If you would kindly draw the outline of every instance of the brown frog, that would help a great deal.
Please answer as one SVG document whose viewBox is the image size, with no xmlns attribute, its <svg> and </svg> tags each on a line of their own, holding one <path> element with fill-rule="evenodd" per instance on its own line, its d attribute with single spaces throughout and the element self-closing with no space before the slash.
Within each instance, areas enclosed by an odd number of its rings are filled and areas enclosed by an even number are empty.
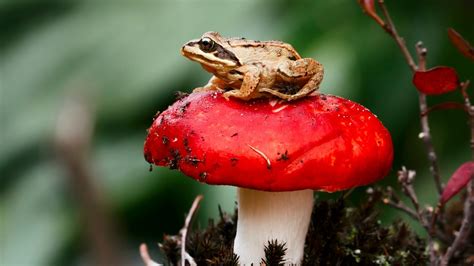
<svg viewBox="0 0 474 266">
<path fill-rule="evenodd" d="M 226 90 L 224 97 L 234 97 L 245 100 L 261 97 L 270 94 L 289 101 L 301 98 L 317 90 L 323 78 L 324 71 L 322 64 L 311 58 L 302 58 L 291 45 L 278 41 L 255 41 L 242 38 L 226 38 L 215 32 L 207 32 L 199 39 L 190 41 L 182 47 L 181 52 L 186 57 L 201 64 L 203 68 L 214 75 L 210 80 L 207 85 L 195 90 Z"/>
</svg>

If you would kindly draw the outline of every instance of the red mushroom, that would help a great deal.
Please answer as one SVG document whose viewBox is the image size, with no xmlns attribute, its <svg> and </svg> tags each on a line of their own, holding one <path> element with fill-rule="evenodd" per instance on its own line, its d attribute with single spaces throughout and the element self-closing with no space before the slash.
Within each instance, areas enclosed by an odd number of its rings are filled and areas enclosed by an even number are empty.
<svg viewBox="0 0 474 266">
<path fill-rule="evenodd" d="M 273 99 L 259 99 L 251 101 L 225 100 L 219 92 L 202 92 L 193 94 L 175 103 L 157 117 L 150 128 L 144 149 L 145 158 L 150 163 L 177 169 L 196 180 L 210 184 L 238 186 L 238 221 L 234 249 L 242 264 L 259 263 L 264 255 L 264 246 L 268 240 L 276 239 L 286 243 L 287 250 L 285 259 L 287 263 L 301 263 L 305 238 L 309 224 L 313 202 L 313 190 L 332 192 L 372 183 L 385 176 L 391 168 L 393 149 L 389 132 L 369 110 L 358 104 L 336 96 L 322 95 L 311 96 L 295 102 L 286 102 Z"/>
</svg>

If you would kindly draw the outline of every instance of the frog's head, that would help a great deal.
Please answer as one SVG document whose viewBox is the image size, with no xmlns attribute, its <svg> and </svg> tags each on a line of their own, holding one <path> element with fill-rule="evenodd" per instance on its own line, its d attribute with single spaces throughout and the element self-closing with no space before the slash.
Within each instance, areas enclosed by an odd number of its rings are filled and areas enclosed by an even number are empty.
<svg viewBox="0 0 474 266">
<path fill-rule="evenodd" d="M 233 69 L 241 65 L 240 61 L 232 50 L 229 40 L 223 37 L 218 32 L 205 32 L 200 39 L 192 40 L 183 45 L 180 52 L 186 57 L 201 64 L 207 71 L 214 73 L 223 70 L 228 70 Z"/>
</svg>

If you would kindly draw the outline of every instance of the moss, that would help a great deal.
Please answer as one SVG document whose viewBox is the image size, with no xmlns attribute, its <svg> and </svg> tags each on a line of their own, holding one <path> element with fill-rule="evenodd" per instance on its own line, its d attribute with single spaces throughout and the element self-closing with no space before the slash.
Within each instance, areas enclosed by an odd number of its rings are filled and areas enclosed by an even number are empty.
<svg viewBox="0 0 474 266">
<path fill-rule="evenodd" d="M 362 204 L 356 207 L 348 207 L 343 199 L 323 201 L 315 201 L 311 222 L 306 241 L 303 265 L 424 265 L 428 262 L 425 250 L 426 245 L 424 241 L 413 233 L 405 223 L 398 221 L 388 226 L 384 226 L 379 222 L 376 203 L 380 201 L 381 193 L 372 193 Z M 198 265 L 238 265 L 238 258 L 233 252 L 233 241 L 236 232 L 237 212 L 232 215 L 226 214 L 220 210 L 220 217 L 217 225 L 211 220 L 207 228 L 193 231 L 188 237 L 186 244 L 186 250 L 194 259 Z M 286 248 L 284 243 L 280 243 L 275 240 L 269 242 L 265 248 L 265 257 L 261 261 L 267 265 L 281 265 Z M 169 264 L 176 265 L 180 258 L 179 241 L 178 237 L 167 236 L 160 246 Z"/>
<path fill-rule="evenodd" d="M 380 198 L 380 194 L 376 193 L 371 196 L 361 205 L 357 208 L 349 208 L 345 206 L 345 202 L 341 199 L 333 201 L 323 201 L 315 204 L 312 220 L 306 240 L 305 255 L 303 265 L 422 265 L 427 264 L 427 258 L 425 252 L 425 244 L 423 240 L 410 231 L 405 223 L 398 221 L 386 227 L 381 225 L 378 219 L 378 213 L 375 207 Z"/>
<path fill-rule="evenodd" d="M 283 266 L 284 264 L 284 258 L 286 251 L 285 243 L 279 243 L 278 240 L 270 240 L 272 241 L 268 241 L 267 245 L 264 248 L 265 259 L 262 259 L 262 264 L 270 266 Z"/>
</svg>

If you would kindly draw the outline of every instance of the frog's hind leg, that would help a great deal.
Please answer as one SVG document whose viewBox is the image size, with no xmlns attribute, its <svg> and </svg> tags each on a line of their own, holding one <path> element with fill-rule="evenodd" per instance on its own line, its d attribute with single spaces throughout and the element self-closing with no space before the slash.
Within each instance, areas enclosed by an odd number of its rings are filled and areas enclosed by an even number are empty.
<svg viewBox="0 0 474 266">
<path fill-rule="evenodd" d="M 304 79 L 305 77 L 309 77 L 309 79 L 297 93 L 291 95 L 282 93 L 271 89 L 265 88 L 260 89 L 260 90 L 274 95 L 281 98 L 289 101 L 299 99 L 310 94 L 312 92 L 317 90 L 323 78 L 324 70 L 322 65 L 318 62 L 313 59 L 309 58 L 305 58 L 294 61 L 288 61 L 279 66 L 277 73 L 281 80 L 285 82 L 291 83 L 295 83 L 300 79 Z"/>
<path fill-rule="evenodd" d="M 303 97 L 307 95 L 309 93 L 301 94 L 299 92 L 295 94 L 288 94 L 282 93 L 273 89 L 265 88 L 260 88 L 259 91 L 268 93 L 278 97 L 279 98 L 289 101 L 295 100 Z"/>
</svg>

